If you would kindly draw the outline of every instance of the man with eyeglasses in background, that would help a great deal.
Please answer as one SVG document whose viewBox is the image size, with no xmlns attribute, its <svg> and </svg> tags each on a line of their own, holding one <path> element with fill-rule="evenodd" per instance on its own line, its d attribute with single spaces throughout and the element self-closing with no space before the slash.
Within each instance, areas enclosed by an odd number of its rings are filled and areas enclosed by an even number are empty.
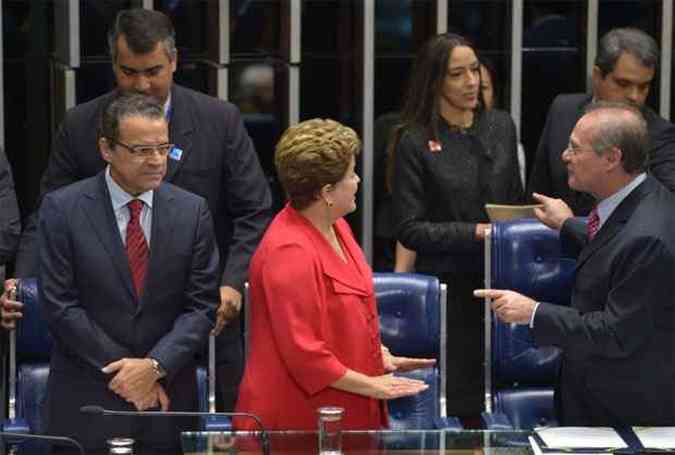
<svg viewBox="0 0 675 455">
<path fill-rule="evenodd" d="M 641 30 L 630 28 L 619 28 L 610 31 L 599 41 L 597 54 L 592 72 L 592 94 L 565 94 L 557 96 L 549 110 L 546 123 L 540 139 L 528 186 L 528 194 L 537 193 L 561 199 L 570 207 L 575 215 L 584 216 L 588 214 L 595 203 L 591 195 L 569 188 L 567 168 L 561 158 L 574 126 L 584 113 L 585 108 L 593 101 L 623 102 L 639 108 L 646 121 L 650 141 L 648 171 L 652 175 L 671 191 L 675 191 L 675 126 L 644 105 L 659 62 L 659 49 L 654 39 Z"/>
<path fill-rule="evenodd" d="M 243 125 L 238 109 L 234 105 L 172 83 L 177 64 L 174 28 L 169 18 L 161 12 L 142 9 L 121 10 L 114 22 L 108 37 L 117 90 L 75 107 L 68 112 L 55 139 L 54 146 L 41 185 L 41 197 L 52 190 L 98 173 L 106 166 L 97 150 L 96 125 L 104 107 L 117 91 L 143 93 L 152 97 L 162 106 L 169 125 L 170 141 L 176 145 L 169 152 L 165 180 L 205 198 L 213 217 L 219 252 L 221 281 L 220 288 L 221 303 L 214 332 L 219 333 L 228 324 L 217 339 L 217 390 L 219 409 L 233 410 L 243 369 L 243 357 L 239 314 L 249 261 L 271 217 L 271 195 L 252 143 Z M 24 231 L 17 258 L 16 276 L 21 277 L 35 276 L 37 263 L 35 221 L 34 217 Z M 21 315 L 20 304 L 7 299 L 6 292 L 0 300 L 2 307 L 2 325 L 10 329 Z"/>
<path fill-rule="evenodd" d="M 204 345 L 212 328 L 219 299 L 218 252 L 211 218 L 206 201 L 200 197 L 163 181 L 167 168 L 167 156 L 172 148 L 162 107 L 151 97 L 140 94 L 121 94 L 113 99 L 102 114 L 98 136 L 100 154 L 107 167 L 96 175 L 47 193 L 40 206 L 38 234 L 40 243 L 39 290 L 41 309 L 54 340 L 44 410 L 47 434 L 73 437 L 89 448 L 103 448 L 111 437 L 130 437 L 152 448 L 178 448 L 180 431 L 193 430 L 197 424 L 189 418 L 106 417 L 81 414 L 80 407 L 92 405 L 119 411 L 141 411 L 156 407 L 178 411 L 196 411 L 198 402 L 195 355 Z"/>
</svg>

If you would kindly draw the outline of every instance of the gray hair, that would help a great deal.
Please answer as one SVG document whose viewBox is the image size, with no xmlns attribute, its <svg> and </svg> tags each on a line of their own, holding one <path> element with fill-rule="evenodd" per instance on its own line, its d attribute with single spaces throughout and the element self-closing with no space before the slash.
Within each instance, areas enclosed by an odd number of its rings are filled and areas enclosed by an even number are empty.
<svg viewBox="0 0 675 455">
<path fill-rule="evenodd" d="M 641 30 L 633 28 L 617 28 L 610 31 L 603 36 L 599 42 L 595 64 L 600 70 L 603 77 L 613 71 L 618 60 L 624 51 L 631 54 L 641 62 L 643 66 L 650 68 L 656 68 L 659 60 L 659 49 L 655 40 L 650 36 Z"/>
<path fill-rule="evenodd" d="M 628 104 L 615 102 L 595 102 L 586 109 L 587 114 L 595 113 L 597 117 L 594 122 L 594 133 L 590 143 L 594 152 L 601 155 L 606 151 L 614 147 L 620 149 L 622 153 L 622 164 L 625 171 L 630 174 L 644 171 L 647 166 L 649 142 L 647 124 L 640 110 Z"/>
<path fill-rule="evenodd" d="M 137 8 L 124 10 L 119 12 L 108 34 L 108 44 L 113 64 L 117 62 L 118 52 L 117 43 L 120 36 L 124 36 L 131 51 L 135 54 L 146 54 L 153 51 L 158 43 L 162 43 L 169 58 L 173 60 L 177 54 L 175 38 L 175 31 L 169 17 L 158 11 Z"/>
<path fill-rule="evenodd" d="M 119 129 L 121 121 L 125 118 L 132 117 L 140 117 L 150 119 L 164 119 L 164 109 L 155 99 L 147 95 L 136 93 L 123 93 L 119 92 L 104 109 L 101 116 L 98 129 L 98 137 L 107 139 L 111 141 L 116 142 L 119 138 Z"/>
</svg>

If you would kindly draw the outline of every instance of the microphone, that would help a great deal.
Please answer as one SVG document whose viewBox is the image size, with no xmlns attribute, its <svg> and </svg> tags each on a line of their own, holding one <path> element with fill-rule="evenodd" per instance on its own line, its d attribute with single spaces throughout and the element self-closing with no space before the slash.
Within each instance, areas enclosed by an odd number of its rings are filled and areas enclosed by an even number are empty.
<svg viewBox="0 0 675 455">
<path fill-rule="evenodd" d="M 63 446 L 69 446 L 69 445 L 77 447 L 81 455 L 86 455 L 83 446 L 76 440 L 72 438 L 63 436 L 38 435 L 34 434 L 20 433 L 0 431 L 0 438 L 5 438 L 23 440 L 33 440 L 49 442 Z"/>
<path fill-rule="evenodd" d="M 206 417 L 213 416 L 236 417 L 244 417 L 254 420 L 260 432 L 260 437 L 263 453 L 265 455 L 270 455 L 270 447 L 269 436 L 260 418 L 254 414 L 243 412 L 220 412 L 164 411 L 119 411 L 106 409 L 97 405 L 87 405 L 80 408 L 80 412 L 92 415 L 115 416 L 144 417 Z"/>
</svg>

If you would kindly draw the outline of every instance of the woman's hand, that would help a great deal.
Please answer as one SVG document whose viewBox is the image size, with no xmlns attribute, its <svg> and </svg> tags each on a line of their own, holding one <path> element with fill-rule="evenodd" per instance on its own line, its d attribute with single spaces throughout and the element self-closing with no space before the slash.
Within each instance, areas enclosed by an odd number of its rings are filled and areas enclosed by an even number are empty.
<svg viewBox="0 0 675 455">
<path fill-rule="evenodd" d="M 429 386 L 422 381 L 408 378 L 394 376 L 393 374 L 379 376 L 370 378 L 373 391 L 368 395 L 374 398 L 388 400 L 408 396 L 415 395 L 427 389 Z"/>
<path fill-rule="evenodd" d="M 382 344 L 381 349 L 385 371 L 390 372 L 396 371 L 401 372 L 411 371 L 417 369 L 428 368 L 432 366 L 436 363 L 435 359 L 416 358 L 400 357 L 392 355 L 388 348 Z"/>
<path fill-rule="evenodd" d="M 397 377 L 392 374 L 388 374 L 379 376 L 368 376 L 353 370 L 347 370 L 347 372 L 339 379 L 330 385 L 337 389 L 373 398 L 380 399 L 393 399 L 417 394 L 427 389 L 429 386 L 423 381 L 401 377 Z"/>
</svg>

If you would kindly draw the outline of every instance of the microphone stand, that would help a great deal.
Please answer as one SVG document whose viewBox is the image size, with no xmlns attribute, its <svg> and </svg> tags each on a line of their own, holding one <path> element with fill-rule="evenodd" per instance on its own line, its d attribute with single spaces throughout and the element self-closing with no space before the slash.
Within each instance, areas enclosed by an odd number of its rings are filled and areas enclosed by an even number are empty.
<svg viewBox="0 0 675 455">
<path fill-rule="evenodd" d="M 147 417 L 205 417 L 214 416 L 237 417 L 243 417 L 251 419 L 255 421 L 260 433 L 261 444 L 264 455 L 270 455 L 270 445 L 269 436 L 260 418 L 254 414 L 243 412 L 212 412 L 170 411 L 122 411 L 110 410 L 94 405 L 80 407 L 80 412 L 87 414 L 110 416 Z"/>
<path fill-rule="evenodd" d="M 0 439 L 6 438 L 24 440 L 34 440 L 55 443 L 58 445 L 71 445 L 77 447 L 81 455 L 86 455 L 83 446 L 76 440 L 70 437 L 60 436 L 40 435 L 23 433 L 5 432 L 0 432 Z"/>
</svg>

